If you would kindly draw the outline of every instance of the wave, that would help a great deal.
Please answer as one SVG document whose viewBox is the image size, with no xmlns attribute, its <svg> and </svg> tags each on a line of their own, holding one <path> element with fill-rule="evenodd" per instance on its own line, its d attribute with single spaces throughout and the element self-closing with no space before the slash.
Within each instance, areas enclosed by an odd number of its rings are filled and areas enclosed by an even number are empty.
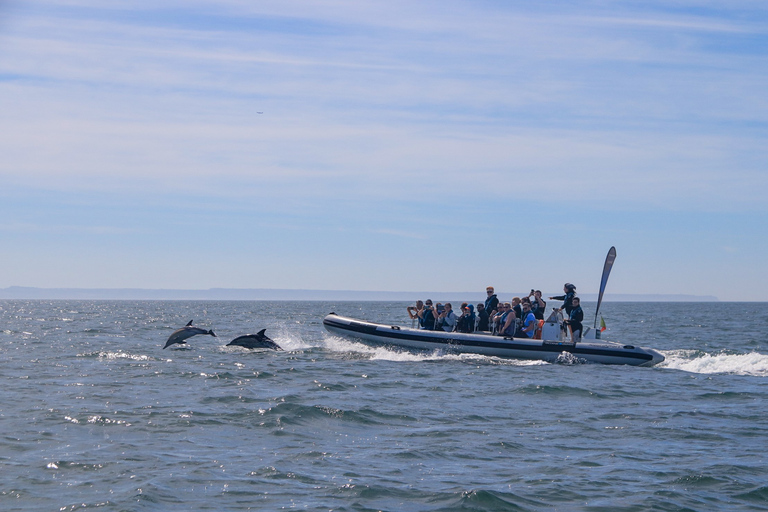
<svg viewBox="0 0 768 512">
<path fill-rule="evenodd" d="M 715 374 L 720 373 L 753 376 L 768 376 L 768 355 L 755 352 L 744 354 L 710 354 L 695 350 L 675 350 L 662 352 L 666 360 L 657 366 L 664 368 L 668 368 L 681 370 L 694 373 L 709 374 Z"/>
</svg>

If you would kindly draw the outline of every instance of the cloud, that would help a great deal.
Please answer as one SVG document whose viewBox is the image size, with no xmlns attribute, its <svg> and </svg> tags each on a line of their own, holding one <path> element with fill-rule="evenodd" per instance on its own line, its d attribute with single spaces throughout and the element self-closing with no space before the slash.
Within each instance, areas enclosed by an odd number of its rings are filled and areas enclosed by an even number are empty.
<svg viewBox="0 0 768 512">
<path fill-rule="evenodd" d="M 534 184 L 537 190 L 522 197 L 569 197 L 641 207 L 738 208 L 764 211 L 762 161 L 768 100 L 763 96 L 768 78 L 760 57 L 748 51 L 733 55 L 708 47 L 711 38 L 765 33 L 760 20 L 686 13 L 687 3 L 666 11 L 660 4 L 607 11 L 593 6 L 530 9 L 507 3 L 409 3 L 289 2 L 257 4 L 232 0 L 224 2 L 169 2 L 160 7 L 139 7 L 133 2 L 32 2 L 31 7 L 15 6 L 16 17 L 0 40 L 5 51 L 0 77 L 0 106 L 3 110 L 0 174 L 11 182 L 63 188 L 96 188 L 246 195 L 257 189 L 306 197 L 355 193 L 374 199 L 394 194 L 417 201 L 423 194 L 502 198 Z M 750 9 L 749 4 L 737 4 L 732 9 Z"/>
</svg>

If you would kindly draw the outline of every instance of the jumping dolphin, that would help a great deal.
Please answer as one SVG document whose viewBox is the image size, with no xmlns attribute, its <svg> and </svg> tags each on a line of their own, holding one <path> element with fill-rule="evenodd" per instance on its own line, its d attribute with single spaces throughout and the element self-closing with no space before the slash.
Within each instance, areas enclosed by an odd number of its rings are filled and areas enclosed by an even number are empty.
<svg viewBox="0 0 768 512">
<path fill-rule="evenodd" d="M 164 349 L 174 344 L 186 344 L 186 339 L 199 334 L 210 335 L 216 337 L 216 334 L 211 330 L 206 330 L 191 326 L 194 320 L 190 320 L 186 326 L 175 331 L 171 334 L 163 348 Z"/>
<path fill-rule="evenodd" d="M 282 351 L 283 349 L 272 340 L 264 334 L 266 329 L 263 329 L 256 334 L 251 334 L 240 336 L 231 341 L 227 346 L 240 346 L 251 349 L 261 348 L 272 349 Z"/>
</svg>

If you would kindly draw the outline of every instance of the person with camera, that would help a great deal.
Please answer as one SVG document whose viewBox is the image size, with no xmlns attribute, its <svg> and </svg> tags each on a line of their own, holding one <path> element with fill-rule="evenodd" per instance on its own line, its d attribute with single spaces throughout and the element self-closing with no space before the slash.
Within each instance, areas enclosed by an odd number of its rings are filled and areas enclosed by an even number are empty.
<svg viewBox="0 0 768 512">
<path fill-rule="evenodd" d="M 452 310 L 452 306 L 450 303 L 446 303 L 442 311 L 438 315 L 436 323 L 436 330 L 441 329 L 447 332 L 451 332 L 455 329 L 457 318 L 455 314 Z"/>
<path fill-rule="evenodd" d="M 534 315 L 537 320 L 543 320 L 546 307 L 546 302 L 542 298 L 542 291 L 532 289 L 528 297 L 530 301 L 531 307 L 531 311 Z"/>
<path fill-rule="evenodd" d="M 419 319 L 418 312 L 424 308 L 424 304 L 422 300 L 417 300 L 415 306 L 407 306 L 407 312 L 411 320 Z"/>
<path fill-rule="evenodd" d="M 431 299 L 427 299 L 423 308 L 417 312 L 417 316 L 419 319 L 420 329 L 429 330 L 435 330 L 436 315 L 435 311 L 433 307 L 433 303 Z"/>
</svg>

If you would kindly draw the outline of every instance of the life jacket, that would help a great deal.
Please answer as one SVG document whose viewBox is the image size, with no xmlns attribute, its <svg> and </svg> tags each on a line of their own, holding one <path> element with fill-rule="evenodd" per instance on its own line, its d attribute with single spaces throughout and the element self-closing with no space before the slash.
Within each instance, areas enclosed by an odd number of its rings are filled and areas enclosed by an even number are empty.
<svg viewBox="0 0 768 512">
<path fill-rule="evenodd" d="M 456 331 L 464 333 L 471 333 L 474 331 L 475 323 L 475 317 L 474 312 L 470 314 L 461 316 L 458 320 L 456 326 Z"/>
<path fill-rule="evenodd" d="M 435 317 L 432 309 L 428 310 L 425 310 L 420 321 L 421 327 L 426 330 L 435 330 Z"/>
<path fill-rule="evenodd" d="M 572 326 L 576 324 L 580 327 L 583 320 L 583 311 L 580 305 L 573 308 L 569 315 L 569 319 Z"/>
<path fill-rule="evenodd" d="M 571 291 L 568 291 L 564 297 L 564 301 L 563 308 L 565 309 L 566 313 L 566 314 L 570 316 L 570 314 L 574 307 L 573 306 L 572 301 L 575 296 L 575 292 Z"/>
<path fill-rule="evenodd" d="M 546 308 L 546 301 L 543 307 L 539 305 L 538 301 L 534 298 L 531 302 L 531 311 L 537 319 L 542 320 L 544 319 L 543 315 Z"/>
<path fill-rule="evenodd" d="M 457 320 L 455 313 L 451 310 L 444 318 L 440 320 L 439 329 L 443 330 L 447 332 L 452 332 L 456 326 Z"/>
<path fill-rule="evenodd" d="M 502 333 L 509 336 L 514 336 L 516 328 L 516 322 L 512 322 Z M 502 329 L 506 323 L 507 318 L 511 311 L 506 311 L 502 316 L 499 323 L 499 329 Z"/>
<path fill-rule="evenodd" d="M 491 297 L 486 298 L 484 306 L 485 306 L 485 311 L 489 314 L 495 309 L 498 307 L 499 302 L 496 294 L 492 294 Z M 493 307 L 490 305 L 493 304 Z"/>
<path fill-rule="evenodd" d="M 537 321 L 533 313 L 529 311 L 522 322 L 521 331 L 523 335 L 529 338 L 534 338 L 535 334 L 535 328 Z M 534 325 L 534 329 L 530 332 L 526 332 L 522 331 L 522 328 L 526 328 L 530 326 L 530 325 Z"/>
</svg>

